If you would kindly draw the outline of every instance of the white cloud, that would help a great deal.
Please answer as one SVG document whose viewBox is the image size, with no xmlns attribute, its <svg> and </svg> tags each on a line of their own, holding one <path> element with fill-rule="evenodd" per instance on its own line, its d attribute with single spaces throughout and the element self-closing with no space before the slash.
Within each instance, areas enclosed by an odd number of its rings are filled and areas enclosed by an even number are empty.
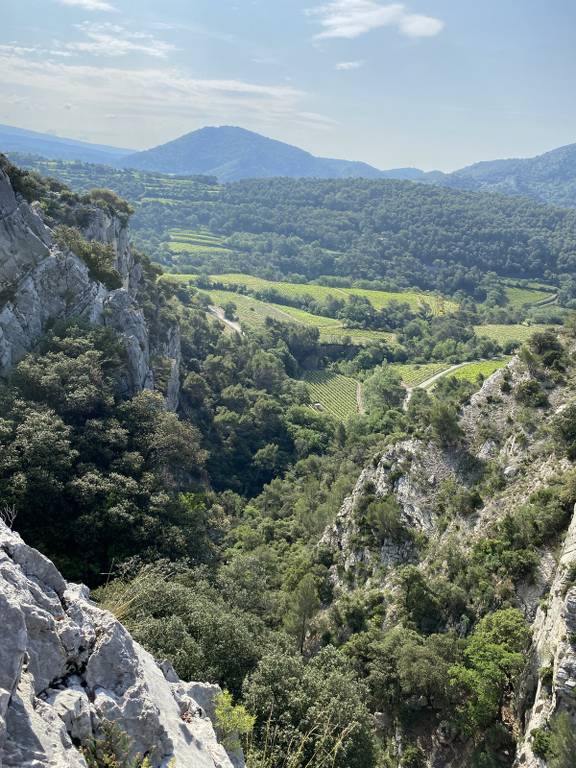
<svg viewBox="0 0 576 768">
<path fill-rule="evenodd" d="M 62 133 L 83 130 L 90 123 L 94 137 L 99 129 L 103 138 L 112 136 L 103 123 L 115 122 L 118 126 L 115 135 L 124 143 L 152 144 L 158 134 L 183 133 L 188 126 L 202 124 L 239 124 L 259 128 L 266 126 L 302 125 L 309 129 L 325 130 L 333 124 L 329 119 L 303 109 L 308 97 L 305 92 L 286 84 L 262 84 L 233 79 L 198 79 L 175 67 L 126 68 L 80 64 L 67 59 L 59 60 L 7 52 L 0 49 L 0 70 L 3 74 L 0 90 L 0 105 L 5 98 L 4 91 L 9 82 L 11 94 L 18 91 L 24 93 L 34 102 L 36 110 L 54 123 Z M 63 114 L 76 116 L 73 121 L 61 122 L 62 104 L 74 104 L 74 110 Z M 12 121 L 18 121 L 16 112 Z M 137 136 L 133 133 L 138 125 Z"/>
<path fill-rule="evenodd" d="M 65 5 L 78 7 L 88 11 L 116 11 L 116 8 L 105 0 L 58 0 L 59 3 Z"/>
<path fill-rule="evenodd" d="M 350 71 L 358 69 L 364 66 L 365 62 L 360 60 L 358 61 L 345 61 L 337 63 L 335 67 L 336 71 Z"/>
<path fill-rule="evenodd" d="M 66 43 L 63 47 L 68 51 L 79 53 L 85 53 L 96 56 L 117 57 L 124 56 L 131 53 L 141 53 L 158 58 L 163 58 L 174 49 L 173 45 L 158 39 L 147 33 L 129 31 L 120 26 L 108 23 L 98 24 L 86 22 L 77 26 L 89 40 Z"/>
<path fill-rule="evenodd" d="M 438 19 L 418 14 L 409 13 L 403 4 L 397 3 L 383 5 L 375 0 L 331 0 L 324 4 L 306 11 L 307 15 L 318 18 L 322 29 L 314 38 L 318 40 L 336 38 L 354 39 L 374 29 L 385 27 L 394 27 L 403 35 L 414 38 L 435 36 L 443 29 L 445 23 Z"/>
</svg>

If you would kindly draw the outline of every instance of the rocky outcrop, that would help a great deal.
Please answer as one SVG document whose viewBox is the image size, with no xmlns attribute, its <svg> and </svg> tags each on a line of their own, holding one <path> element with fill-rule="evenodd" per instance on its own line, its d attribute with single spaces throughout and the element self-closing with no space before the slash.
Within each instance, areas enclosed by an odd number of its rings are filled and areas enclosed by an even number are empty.
<svg viewBox="0 0 576 768">
<path fill-rule="evenodd" d="M 362 472 L 351 495 L 347 498 L 339 511 L 335 521 L 324 533 L 320 544 L 333 552 L 332 580 L 337 585 L 356 585 L 362 578 L 371 577 L 392 567 L 412 562 L 417 558 L 413 540 L 394 540 L 387 538 L 375 547 L 367 543 L 362 544 L 361 527 L 358 520 L 357 511 L 363 497 L 368 493 L 379 499 L 393 498 L 399 505 L 402 525 L 409 531 L 429 534 L 434 531 L 435 524 L 434 499 L 441 482 L 457 474 L 458 459 L 443 453 L 435 446 L 419 440 L 406 440 L 393 445 L 374 461 L 375 466 Z"/>
<path fill-rule="evenodd" d="M 351 495 L 346 499 L 335 520 L 325 531 L 321 543 L 332 554 L 331 578 L 337 593 L 360 587 L 379 588 L 393 596 L 397 568 L 412 562 L 424 573 L 447 541 L 465 550 L 489 531 L 492 524 L 527 503 L 533 493 L 551 486 L 575 466 L 567 457 L 555 454 L 548 429 L 537 430 L 533 421 L 548 423 L 575 398 L 569 376 L 546 389 L 550 407 L 527 414 L 515 396 L 516 387 L 533 376 L 519 358 L 514 358 L 509 365 L 489 377 L 461 410 L 458 422 L 463 435 L 454 447 L 440 447 L 431 439 L 407 439 L 390 446 L 361 474 Z M 533 640 L 524 679 L 516 702 L 518 719 L 513 728 L 519 742 L 514 768 L 547 768 L 547 762 L 532 750 L 535 732 L 547 729 L 558 713 L 567 713 L 576 730 L 576 516 L 575 512 L 558 554 L 556 538 L 539 550 L 539 567 L 534 577 L 515 584 L 514 602 L 532 625 Z M 389 537 L 378 538 L 362 529 L 361 506 L 367 496 L 372 499 L 390 499 L 397 504 L 400 522 L 413 536 L 402 542 Z M 451 742 L 450 734 L 436 724 L 427 733 L 422 728 L 417 735 L 425 747 L 428 768 L 460 768 L 469 763 L 464 742 Z M 476 509 L 441 519 L 441 490 L 473 488 L 485 472 L 498 480 L 493 490 L 484 491 Z M 394 603 L 383 621 L 389 626 L 395 625 Z M 429 543 L 419 551 L 413 545 L 420 535 Z"/>
<path fill-rule="evenodd" d="M 529 669 L 524 683 L 523 702 L 527 710 L 525 714 L 525 735 L 519 746 L 516 766 L 526 768 L 545 768 L 547 762 L 533 752 L 533 735 L 538 730 L 547 728 L 555 714 L 566 711 L 570 716 L 576 729 L 576 707 L 575 702 L 576 680 L 576 515 L 575 513 L 565 539 L 548 599 L 538 610 L 533 627 L 533 643 Z"/>
<path fill-rule="evenodd" d="M 217 739 L 210 716 L 219 687 L 180 681 L 168 663 L 159 664 L 137 643 L 117 620 L 90 600 L 87 588 L 67 583 L 53 564 L 0 522 L 0 768 L 87 768 L 80 748 L 83 743 L 99 736 L 104 721 L 115 721 L 132 741 L 134 754 L 148 755 L 153 768 L 167 767 L 174 759 L 177 766 L 194 768 L 243 768 L 242 754 L 229 755 Z"/>
<path fill-rule="evenodd" d="M 166 354 L 170 361 L 171 369 L 166 396 L 167 406 L 174 410 L 178 407 L 179 392 L 180 341 L 178 327 L 165 329 L 167 339 L 157 343 L 162 348 L 156 353 L 145 318 L 135 299 L 142 279 L 142 270 L 131 249 L 127 220 L 95 204 L 83 207 L 80 228 L 86 240 L 95 240 L 110 246 L 115 254 L 115 266 L 122 280 L 122 288 L 111 290 L 91 277 L 87 265 L 71 250 L 59 246 L 55 243 L 52 232 L 43 219 L 40 206 L 35 203 L 30 205 L 15 192 L 6 173 L 0 169 L 0 376 L 5 374 L 27 353 L 31 350 L 54 321 L 77 317 L 90 323 L 109 326 L 119 333 L 125 346 L 127 358 L 126 374 L 123 382 L 126 396 L 155 385 L 152 359 L 159 354 Z"/>
</svg>

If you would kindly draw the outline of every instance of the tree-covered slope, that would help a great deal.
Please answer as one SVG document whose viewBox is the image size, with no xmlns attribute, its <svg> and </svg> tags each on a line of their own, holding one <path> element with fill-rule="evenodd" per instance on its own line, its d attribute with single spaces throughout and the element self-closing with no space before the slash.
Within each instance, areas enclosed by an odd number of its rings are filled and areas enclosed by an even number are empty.
<svg viewBox="0 0 576 768">
<path fill-rule="evenodd" d="M 512 768 L 516 753 L 526 768 L 558 768 L 557 754 L 573 756 L 573 688 L 576 611 L 573 508 L 576 501 L 575 324 L 558 333 L 547 329 L 534 335 L 510 364 L 481 385 L 445 375 L 431 391 L 415 390 L 409 400 L 384 343 L 355 354 L 347 345 L 328 351 L 318 341 L 318 329 L 272 320 L 242 335 L 223 331 L 199 293 L 157 280 L 158 271 L 131 248 L 125 229 L 130 207 L 104 189 L 78 196 L 60 184 L 21 171 L 2 160 L 0 202 L 0 257 L 6 289 L 0 295 L 0 328 L 18 319 L 23 334 L 9 334 L 0 383 L 0 516 L 53 559 L 68 578 L 90 580 L 101 603 L 114 611 L 149 652 L 172 663 L 180 676 L 219 683 L 231 692 L 216 721 L 223 740 L 241 730 L 250 768 L 425 768 Z M 45 610 L 26 628 L 47 640 L 60 632 L 66 651 L 78 649 L 77 666 L 65 664 L 28 698 L 37 717 L 46 712 L 48 684 L 59 698 L 71 684 L 81 699 L 97 680 L 58 604 L 42 600 Z M 406 357 L 448 356 L 469 348 L 474 313 L 464 307 L 457 316 L 411 318 L 397 333 Z M 339 368 L 363 384 L 357 413 L 339 421 L 310 397 L 306 371 Z M 349 185 L 358 201 L 322 197 L 323 184 L 299 182 L 289 193 L 305 212 L 314 190 L 336 234 L 339 220 L 352 232 L 359 221 L 371 233 L 365 195 L 382 193 L 381 185 Z M 249 217 L 257 217 L 267 184 L 231 185 L 229 203 L 242 187 L 252 190 Z M 137 344 L 145 378 L 125 387 Z M 72 730 L 65 705 L 57 716 L 82 747 L 82 735 Z M 322 217 L 305 222 L 311 238 Z M 198 710 L 177 710 L 187 724 Z M 451 191 L 426 189 L 426 194 L 456 196 Z M 536 206 L 545 215 L 572 215 Z M 151 753 L 148 763 L 160 768 L 161 758 Z M 23 677 L 39 668 L 33 657 Z M 289 225 L 287 211 L 273 225 Z M 26 551 L 10 545 L 10 557 Z"/>
<path fill-rule="evenodd" d="M 205 128 L 192 132 L 160 146 L 128 156 L 121 161 L 122 166 L 143 170 L 175 174 L 206 174 L 215 176 L 221 181 L 231 181 L 244 178 L 291 177 L 345 178 L 354 177 L 377 178 L 381 172 L 365 163 L 318 158 L 298 148 L 241 128 L 230 126 Z"/>
<path fill-rule="evenodd" d="M 152 248 L 156 259 L 178 271 L 248 272 L 274 278 L 298 275 L 309 280 L 322 276 L 385 280 L 390 287 L 417 287 L 451 293 L 460 290 L 473 295 L 488 271 L 507 277 L 555 280 L 563 274 L 570 283 L 576 256 L 576 213 L 525 199 L 393 180 L 345 179 L 273 179 L 247 180 L 219 186 L 211 177 L 184 178 L 77 163 L 61 163 L 19 158 L 20 163 L 65 180 L 74 190 L 85 191 L 95 186 L 107 186 L 123 195 L 137 206 L 132 226 L 142 242 Z M 175 258 L 169 243 L 171 228 L 193 231 L 203 229 L 218 235 L 223 248 Z"/>
<path fill-rule="evenodd" d="M 522 159 L 510 159 L 480 162 L 438 179 L 433 179 L 449 186 L 489 190 L 511 195 L 520 195 L 533 198 L 556 205 L 572 207 L 576 206 L 576 144 L 571 144 L 532 158 Z"/>
<path fill-rule="evenodd" d="M 28 130 L 7 125 L 0 125 L 0 151 L 7 153 L 21 152 L 36 155 L 47 158 L 63 160 L 74 160 L 97 163 L 113 163 L 130 150 L 110 146 L 91 143 Z"/>
</svg>

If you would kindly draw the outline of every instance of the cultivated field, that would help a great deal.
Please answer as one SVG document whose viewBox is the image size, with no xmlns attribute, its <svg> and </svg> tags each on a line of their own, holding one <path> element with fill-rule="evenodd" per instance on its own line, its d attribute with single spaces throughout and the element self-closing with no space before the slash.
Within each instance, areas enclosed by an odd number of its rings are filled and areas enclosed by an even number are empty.
<svg viewBox="0 0 576 768">
<path fill-rule="evenodd" d="M 533 334 L 544 329 L 548 326 L 542 325 L 532 325 L 532 326 L 520 324 L 513 325 L 495 324 L 489 324 L 487 325 L 478 325 L 474 327 L 475 333 L 479 336 L 486 336 L 501 344 L 506 344 L 514 342 L 521 344 L 528 340 Z"/>
<path fill-rule="evenodd" d="M 496 360 L 492 360 L 475 362 L 468 363 L 449 374 L 460 380 L 464 380 L 472 382 L 476 382 L 480 375 L 485 378 L 506 365 L 511 360 L 510 356 Z"/>
<path fill-rule="evenodd" d="M 553 300 L 555 293 L 544 290 L 536 290 L 532 288 L 524 287 L 506 287 L 505 291 L 508 298 L 508 305 L 514 309 L 520 309 L 526 305 L 533 305 Z"/>
<path fill-rule="evenodd" d="M 358 383 L 354 379 L 335 373 L 327 371 L 313 371 L 305 375 L 304 379 L 310 390 L 312 406 L 320 406 L 319 410 L 327 412 L 342 421 L 346 420 L 351 416 L 358 413 L 357 394 Z"/>
<path fill-rule="evenodd" d="M 391 365 L 392 370 L 400 376 L 404 384 L 408 387 L 417 387 L 431 377 L 450 367 L 449 363 L 443 363 L 414 364 L 400 364 L 396 363 Z"/>
<path fill-rule="evenodd" d="M 291 322 L 318 328 L 320 332 L 320 340 L 327 344 L 340 344 L 348 337 L 353 344 L 363 345 L 376 341 L 382 341 L 390 344 L 394 342 L 394 334 L 383 331 L 372 331 L 345 328 L 342 323 L 337 319 L 314 315 L 299 309 L 282 305 L 278 305 L 262 301 L 249 296 L 230 291 L 214 290 L 200 291 L 210 297 L 215 304 L 222 307 L 227 303 L 232 302 L 237 306 L 236 315 L 241 325 L 247 329 L 257 329 L 263 327 L 267 316 L 282 322 Z"/>
<path fill-rule="evenodd" d="M 212 234 L 206 230 L 197 230 L 171 229 L 169 232 L 169 238 L 168 247 L 171 252 L 178 253 L 189 253 L 199 255 L 203 254 L 226 253 L 231 253 L 232 251 L 226 247 L 222 238 Z"/>
<path fill-rule="evenodd" d="M 458 309 L 456 303 L 448 300 L 444 300 L 433 294 L 412 291 L 396 292 L 369 290 L 357 288 L 342 288 L 311 284 L 296 284 L 285 282 L 268 280 L 250 275 L 239 273 L 227 273 L 211 276 L 213 281 L 226 286 L 231 285 L 240 285 L 257 292 L 274 291 L 281 296 L 289 298 L 308 296 L 320 300 L 332 297 L 347 299 L 351 295 L 362 296 L 368 299 L 375 309 L 380 309 L 388 305 L 392 301 L 407 303 L 414 309 L 418 309 L 424 303 L 430 304 L 433 312 L 440 314 Z M 187 275 L 173 275 L 169 276 L 183 281 L 194 277 Z"/>
</svg>

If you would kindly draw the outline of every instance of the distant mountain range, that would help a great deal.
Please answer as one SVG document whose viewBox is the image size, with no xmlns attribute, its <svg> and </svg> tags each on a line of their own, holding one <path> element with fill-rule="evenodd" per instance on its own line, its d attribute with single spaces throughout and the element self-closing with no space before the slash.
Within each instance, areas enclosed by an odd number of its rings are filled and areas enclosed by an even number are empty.
<svg viewBox="0 0 576 768">
<path fill-rule="evenodd" d="M 529 159 L 514 159 L 480 162 L 449 174 L 438 171 L 426 172 L 416 168 L 381 170 L 366 163 L 317 157 L 296 147 L 238 127 L 228 126 L 203 128 L 151 149 L 139 152 L 56 137 L 0 124 L 0 152 L 36 154 L 50 159 L 71 160 L 177 175 L 213 175 L 223 182 L 252 178 L 288 177 L 397 179 L 442 185 L 457 189 L 493 191 L 511 195 L 521 195 L 562 206 L 576 207 L 576 143 Z"/>
<path fill-rule="evenodd" d="M 113 164 L 121 158 L 134 151 L 132 150 L 74 140 L 0 124 L 0 151 L 6 153 L 22 153 L 39 155 L 48 159 L 67 160 L 78 160 L 91 163 Z"/>
</svg>

